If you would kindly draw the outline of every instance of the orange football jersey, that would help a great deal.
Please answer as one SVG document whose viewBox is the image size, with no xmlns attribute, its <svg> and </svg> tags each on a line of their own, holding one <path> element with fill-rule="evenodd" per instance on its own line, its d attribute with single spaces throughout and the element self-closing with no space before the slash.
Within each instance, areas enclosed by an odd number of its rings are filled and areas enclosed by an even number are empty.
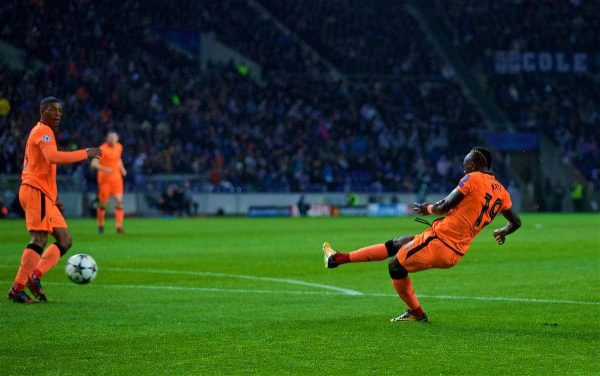
<svg viewBox="0 0 600 376">
<path fill-rule="evenodd" d="M 118 142 L 111 146 L 107 143 L 103 143 L 100 147 L 102 154 L 101 158 L 99 160 L 101 166 L 110 168 L 112 172 L 108 173 L 101 170 L 98 170 L 97 178 L 99 183 L 108 182 L 116 180 L 122 179 L 122 173 L 120 167 L 120 162 L 122 155 L 123 146 Z"/>
<path fill-rule="evenodd" d="M 32 129 L 29 135 L 26 146 L 22 175 L 22 183 L 41 190 L 45 195 L 53 201 L 55 201 L 57 196 L 56 171 L 56 163 L 72 163 L 85 160 L 87 158 L 87 154 L 85 150 L 79 150 L 72 152 L 62 152 L 58 151 L 53 130 L 47 125 L 39 121 Z"/>
<path fill-rule="evenodd" d="M 512 207 L 510 195 L 503 185 L 495 179 L 494 175 L 489 173 L 475 172 L 463 176 L 457 188 L 466 197 L 442 219 L 433 223 L 433 230 L 439 238 L 459 252 L 463 254 L 467 252 L 470 245 L 482 228 L 493 221 L 497 214 Z"/>
</svg>

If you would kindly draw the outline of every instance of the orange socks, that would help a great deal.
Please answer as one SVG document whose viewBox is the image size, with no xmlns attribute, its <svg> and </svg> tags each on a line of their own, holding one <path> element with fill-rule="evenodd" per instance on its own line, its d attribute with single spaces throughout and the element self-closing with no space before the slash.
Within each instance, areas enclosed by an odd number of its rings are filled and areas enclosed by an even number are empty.
<svg viewBox="0 0 600 376">
<path fill-rule="evenodd" d="M 341 264 L 359 262 L 378 261 L 387 259 L 389 256 L 385 244 L 377 244 L 358 249 L 358 250 L 348 253 L 344 253 L 340 252 L 336 254 L 336 263 Z"/>
<path fill-rule="evenodd" d="M 350 262 L 360 262 L 377 261 L 384 260 L 388 258 L 388 254 L 387 249 L 384 244 L 377 244 L 361 248 L 355 251 L 349 253 L 349 258 Z"/>
<path fill-rule="evenodd" d="M 409 309 L 419 316 L 421 316 L 422 316 L 422 311 L 420 308 L 420 304 L 414 292 L 411 279 L 408 277 L 396 280 L 397 279 L 392 280 L 393 285 L 400 298 L 405 302 Z"/>
<path fill-rule="evenodd" d="M 121 228 L 123 227 L 124 213 L 124 209 L 122 208 L 116 208 L 115 211 L 116 228 Z"/>
<path fill-rule="evenodd" d="M 106 210 L 103 208 L 98 206 L 96 209 L 97 213 L 97 219 L 99 228 L 100 227 L 104 227 L 105 223 Z"/>
<path fill-rule="evenodd" d="M 115 213 L 116 228 L 122 228 L 123 226 L 124 214 L 124 209 L 122 208 L 115 208 Z M 98 226 L 100 227 L 104 227 L 105 225 L 106 209 L 105 209 L 101 207 L 97 207 L 96 212 L 97 210 L 97 218 Z"/>
<path fill-rule="evenodd" d="M 40 278 L 58 262 L 61 256 L 60 250 L 56 244 L 52 244 L 45 250 L 41 258 L 35 267 L 33 273 L 35 277 Z"/>
<path fill-rule="evenodd" d="M 35 277 L 40 278 L 57 263 L 61 256 L 60 248 L 55 244 L 50 245 L 43 253 L 41 257 L 37 251 L 41 252 L 42 248 L 35 244 L 32 243 L 27 246 L 22 255 L 21 262 L 13 287 L 16 291 L 22 291 L 27 283 L 29 276 L 33 274 Z"/>
<path fill-rule="evenodd" d="M 22 254 L 21 263 L 15 279 L 14 288 L 18 291 L 22 291 L 27 283 L 28 278 L 32 273 L 37 264 L 40 259 L 40 255 L 36 252 L 30 248 L 26 248 Z M 41 252 L 41 246 L 40 249 Z"/>
</svg>

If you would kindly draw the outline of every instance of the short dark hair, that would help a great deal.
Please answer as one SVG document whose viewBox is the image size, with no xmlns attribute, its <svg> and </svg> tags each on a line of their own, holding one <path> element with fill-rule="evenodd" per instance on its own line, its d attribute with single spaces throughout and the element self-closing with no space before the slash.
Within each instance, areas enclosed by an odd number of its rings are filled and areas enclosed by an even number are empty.
<svg viewBox="0 0 600 376">
<path fill-rule="evenodd" d="M 44 98 L 43 98 L 40 103 L 40 111 L 43 111 L 44 108 L 50 104 L 54 103 L 58 103 L 62 105 L 62 101 L 55 97 L 51 96 L 48 97 Z"/>
<path fill-rule="evenodd" d="M 492 154 L 491 150 L 485 147 L 479 146 L 477 146 L 472 149 L 475 153 L 481 157 L 485 164 L 488 169 L 491 168 L 492 164 Z"/>
</svg>

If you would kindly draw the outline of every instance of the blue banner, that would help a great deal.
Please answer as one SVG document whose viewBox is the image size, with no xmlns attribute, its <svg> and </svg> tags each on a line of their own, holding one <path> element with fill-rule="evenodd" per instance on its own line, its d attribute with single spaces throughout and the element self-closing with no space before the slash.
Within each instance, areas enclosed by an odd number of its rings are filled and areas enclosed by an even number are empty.
<svg viewBox="0 0 600 376">
<path fill-rule="evenodd" d="M 292 217 L 292 206 L 251 206 L 248 210 L 248 216 L 251 217 Z"/>
<path fill-rule="evenodd" d="M 539 134 L 532 132 L 484 132 L 484 138 L 492 145 L 494 149 L 501 151 L 524 151 L 537 150 L 539 147 Z"/>
</svg>

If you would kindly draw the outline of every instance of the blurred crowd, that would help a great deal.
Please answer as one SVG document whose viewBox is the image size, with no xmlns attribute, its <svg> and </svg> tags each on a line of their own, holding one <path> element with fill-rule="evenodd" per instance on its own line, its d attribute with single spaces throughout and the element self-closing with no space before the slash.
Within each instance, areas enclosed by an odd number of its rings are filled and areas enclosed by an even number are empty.
<svg viewBox="0 0 600 376">
<path fill-rule="evenodd" d="M 440 21 L 449 29 L 453 42 L 472 64 L 483 58 L 490 58 L 496 50 L 547 51 L 598 51 L 598 31 L 600 27 L 600 19 L 598 15 L 600 5 L 597 1 L 583 0 L 567 0 L 561 1 L 545 0 L 541 1 L 535 0 L 459 0 L 453 1 L 435 0 L 435 5 L 431 8 Z"/>
<path fill-rule="evenodd" d="M 479 122 L 456 85 L 445 81 L 434 82 L 404 81 L 347 87 L 323 75 L 297 78 L 273 75 L 259 84 L 229 65 L 213 64 L 200 71 L 196 62 L 178 54 L 154 36 L 149 26 L 157 26 L 135 1 L 109 8 L 81 0 L 50 8 L 31 2 L 31 12 L 18 12 L 16 7 L 2 10 L 2 18 L 21 17 L 17 25 L 29 25 L 20 29 L 4 25 L 0 37 L 26 49 L 33 59 L 23 72 L 12 72 L 0 64 L 2 96 L 10 99 L 13 110 L 2 118 L 1 157 L 4 173 L 19 173 L 27 130 L 37 121 L 37 100 L 46 95 L 56 95 L 66 101 L 65 116 L 57 139 L 64 148 L 71 148 L 99 144 L 108 129 L 117 129 L 125 146 L 124 160 L 131 173 L 128 185 L 142 189 L 145 175 L 161 173 L 189 173 L 206 176 L 206 183 L 214 190 L 260 191 L 385 190 L 412 191 L 421 189 L 442 190 L 451 187 L 461 172 L 461 156 L 477 137 L 470 130 Z M 93 175 L 80 165 L 63 169 L 93 181 Z M 248 53 L 273 55 L 270 48 L 249 47 Z M 233 2 L 207 2 L 207 11 L 225 4 L 237 4 Z M 261 43 L 278 43 L 279 39 L 264 38 Z M 44 64 L 33 64 L 34 57 Z M 269 32 L 276 34 L 271 24 Z M 465 132 L 450 132 L 451 128 Z"/>
<path fill-rule="evenodd" d="M 267 1 L 260 2 L 294 32 L 346 73 L 369 73 L 387 78 L 346 84 L 328 77 L 324 68 L 293 36 L 289 36 L 245 0 L 182 1 L 173 13 L 168 3 L 155 1 L 97 2 L 79 0 L 48 5 L 41 1 L 6 4 L 0 11 L 0 38 L 25 50 L 29 54 L 24 71 L 13 71 L 0 62 L 0 173 L 19 174 L 26 135 L 38 117 L 38 101 L 46 95 L 56 95 L 66 102 L 65 116 L 57 140 L 64 149 L 100 144 L 107 130 L 117 129 L 124 145 L 124 161 L 130 173 L 127 184 L 130 189 L 147 189 L 145 176 L 155 174 L 192 174 L 203 178 L 203 183 L 190 188 L 218 191 L 448 191 L 462 173 L 462 157 L 469 147 L 480 142 L 481 119 L 442 63 L 432 54 L 414 20 L 395 1 L 374 5 L 361 1 L 309 2 Z M 178 27 L 217 34 L 219 39 L 260 63 L 267 73 L 259 83 L 231 64 L 211 64 L 200 70 L 198 61 L 177 51 L 158 36 L 156 29 Z M 61 169 L 80 178 L 83 190 L 93 185 L 94 176 L 83 164 Z M 571 151 L 585 133 L 563 146 Z M 496 165 L 503 175 L 501 155 Z M 404 74 L 415 79 L 400 79 Z"/>
<path fill-rule="evenodd" d="M 555 143 L 565 162 L 572 163 L 586 179 L 592 182 L 596 189 L 600 190 L 600 87 L 597 80 L 600 64 L 600 2 L 583 0 L 555 1 L 513 0 L 501 2 L 490 0 L 460 0 L 452 2 L 437 0 L 435 8 L 437 15 L 452 33 L 453 41 L 470 63 L 482 66 L 488 77 L 488 87 L 495 97 L 497 102 L 522 130 L 544 133 Z M 536 52 L 565 53 L 580 52 L 587 53 L 586 64 L 590 73 L 565 74 L 558 72 L 522 72 L 510 74 L 499 74 L 494 71 L 493 54 L 499 50 L 518 52 L 532 51 Z"/>
<path fill-rule="evenodd" d="M 203 32 L 208 33 L 212 32 L 216 33 L 219 39 L 239 52 L 253 59 L 260 64 L 266 74 L 282 74 L 319 73 L 325 71 L 325 67 L 304 48 L 298 42 L 294 37 L 285 33 L 270 20 L 262 15 L 260 11 L 250 6 L 248 0 L 209 0 L 203 1 L 199 9 L 198 19 L 199 29 Z"/>
<path fill-rule="evenodd" d="M 319 1 L 271 0 L 261 0 L 262 4 L 292 30 L 345 73 L 350 74 L 374 74 L 398 76 L 407 75 L 440 75 L 442 66 L 439 57 L 435 57 L 415 19 L 409 15 L 405 9 L 403 2 L 391 0 L 384 0 L 373 2 L 358 0 Z"/>
<path fill-rule="evenodd" d="M 541 132 L 554 141 L 563 160 L 573 164 L 586 179 L 593 183 L 596 189 L 600 190 L 600 91 L 598 83 L 592 82 L 589 78 L 576 76 L 559 78 L 521 75 L 512 79 L 498 78 L 491 81 L 491 88 L 498 99 L 498 103 L 506 110 L 521 129 L 527 131 Z"/>
</svg>

